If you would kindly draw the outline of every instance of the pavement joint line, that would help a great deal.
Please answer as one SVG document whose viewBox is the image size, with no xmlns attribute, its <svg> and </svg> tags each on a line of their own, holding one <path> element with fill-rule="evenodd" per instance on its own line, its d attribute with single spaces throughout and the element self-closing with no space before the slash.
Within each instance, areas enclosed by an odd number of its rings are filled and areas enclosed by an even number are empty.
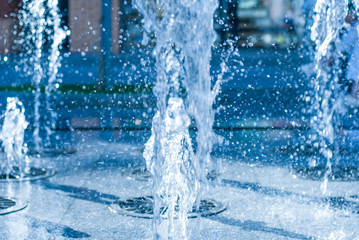
<svg viewBox="0 0 359 240">
<path fill-rule="evenodd" d="M 71 201 L 71 202 L 68 206 L 68 207 L 62 216 L 59 222 L 59 224 L 63 224 L 63 222 L 66 216 L 69 212 L 70 210 L 74 205 L 75 201 L 79 199 L 80 198 L 72 198 Z M 81 178 L 81 182 L 80 188 L 84 188 L 85 186 L 86 180 L 87 182 L 90 178 L 92 174 L 95 169 L 96 164 L 96 160 L 95 162 L 94 160 L 95 166 L 91 167 L 91 169 L 88 173 L 88 174 L 87 178 Z M 79 193 L 76 193 L 76 196 L 78 197 Z"/>
</svg>

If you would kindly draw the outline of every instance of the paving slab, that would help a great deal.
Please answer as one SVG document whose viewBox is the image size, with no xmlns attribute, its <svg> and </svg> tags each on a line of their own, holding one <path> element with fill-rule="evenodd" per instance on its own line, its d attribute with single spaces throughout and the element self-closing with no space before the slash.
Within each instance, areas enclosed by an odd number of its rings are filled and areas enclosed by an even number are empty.
<svg viewBox="0 0 359 240">
<path fill-rule="evenodd" d="M 124 200 L 132 197 L 147 196 L 151 194 L 151 181 L 139 177 L 138 168 L 145 166 L 142 157 L 143 145 L 150 132 L 119 132 L 79 131 L 72 133 L 77 152 L 71 155 L 43 158 L 34 161 L 38 166 L 42 165 L 57 170 L 57 175 L 48 179 L 30 182 L 10 183 L 0 183 L 0 196 L 16 197 L 28 202 L 28 207 L 21 211 L 0 217 L 0 239 L 151 239 L 151 220 L 115 214 L 109 210 L 109 204 L 117 200 Z M 222 134 L 231 143 L 226 147 L 231 148 L 237 147 L 237 157 L 226 157 L 226 152 L 212 156 L 221 163 L 219 180 L 213 182 L 206 195 L 227 205 L 227 210 L 217 215 L 189 220 L 189 239 L 359 239 L 359 204 L 346 200 L 350 196 L 359 196 L 359 184 L 355 181 L 329 181 L 327 194 L 321 192 L 322 181 L 315 181 L 296 176 L 290 169 L 292 164 L 274 161 L 269 164 L 264 158 L 276 155 L 267 147 L 252 161 L 240 154 L 245 148 L 244 139 L 237 136 L 249 135 L 249 132 L 243 133 Z M 290 136 L 289 131 L 282 132 L 274 130 L 270 132 L 253 133 L 257 138 L 256 142 L 251 138 L 252 143 L 257 142 L 258 146 L 268 146 L 273 135 L 279 136 L 276 144 L 285 143 Z M 280 159 L 287 158 L 283 156 L 276 156 Z"/>
</svg>

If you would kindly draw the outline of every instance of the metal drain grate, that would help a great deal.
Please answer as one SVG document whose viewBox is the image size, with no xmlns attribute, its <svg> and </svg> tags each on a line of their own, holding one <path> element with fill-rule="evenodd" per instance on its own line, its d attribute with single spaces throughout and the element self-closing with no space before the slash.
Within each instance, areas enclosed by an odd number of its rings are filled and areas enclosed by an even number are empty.
<svg viewBox="0 0 359 240">
<path fill-rule="evenodd" d="M 2 210 L 7 209 L 16 205 L 16 202 L 12 200 L 0 197 L 0 210 Z"/>
<path fill-rule="evenodd" d="M 143 218 L 153 218 L 153 196 L 145 196 L 143 197 L 138 197 L 125 200 L 121 201 L 117 201 L 111 204 L 109 207 L 111 211 L 119 214 L 124 215 Z M 222 212 L 227 209 L 223 204 L 217 201 L 211 199 L 201 200 L 198 212 L 195 207 L 188 214 L 188 218 L 195 218 L 201 216 L 209 216 L 217 214 Z M 161 212 L 165 215 L 166 210 L 161 208 Z"/>
<path fill-rule="evenodd" d="M 27 207 L 27 203 L 26 203 L 22 201 L 9 198 L 5 197 L 0 197 L 0 215 L 3 215 L 19 211 Z"/>
<path fill-rule="evenodd" d="M 18 167 L 14 167 L 12 172 L 8 175 L 0 175 L 0 182 L 5 181 L 29 181 L 42 179 L 50 177 L 56 174 L 57 173 L 53 170 L 51 170 L 43 168 L 39 168 L 31 167 L 28 172 L 23 175 L 23 177 L 22 178 L 19 172 L 19 168 Z"/>
<path fill-rule="evenodd" d="M 355 167 L 333 166 L 332 169 L 331 173 L 328 175 L 328 179 L 334 181 L 359 181 L 359 169 Z M 316 167 L 312 167 L 293 169 L 293 174 L 294 174 L 300 177 L 312 180 L 323 180 L 327 170 L 328 169 L 324 166 L 318 166 Z"/>
</svg>

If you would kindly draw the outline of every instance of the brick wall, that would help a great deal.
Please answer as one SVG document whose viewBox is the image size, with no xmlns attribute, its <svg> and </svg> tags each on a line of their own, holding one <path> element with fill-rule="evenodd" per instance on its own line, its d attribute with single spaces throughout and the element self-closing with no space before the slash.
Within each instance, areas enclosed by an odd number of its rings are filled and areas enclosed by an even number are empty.
<svg viewBox="0 0 359 240">
<path fill-rule="evenodd" d="M 0 19 L 0 54 L 3 53 L 7 54 L 10 50 L 13 43 L 13 38 L 11 34 L 11 30 L 13 25 L 12 22 L 12 20 L 7 18 L 8 19 L 2 18 L 4 19 Z"/>
<path fill-rule="evenodd" d="M 16 18 L 11 14 L 15 12 L 17 7 L 20 1 L 21 0 L 0 0 L 0 54 L 6 54 L 11 51 L 11 50 L 13 46 L 15 37 L 14 38 L 13 32 L 14 28 L 14 24 L 16 24 Z"/>
<path fill-rule="evenodd" d="M 70 51 L 73 52 L 96 52 L 99 50 L 100 38 L 100 28 L 101 6 L 101 0 L 69 0 L 69 27 L 71 31 L 70 40 Z"/>
<path fill-rule="evenodd" d="M 120 9 L 120 0 L 112 0 L 112 28 L 111 26 L 112 32 L 112 49 L 113 53 L 119 53 L 120 51 L 119 37 L 120 33 L 120 17 L 119 13 Z"/>
<path fill-rule="evenodd" d="M 102 11 L 101 6 L 101 0 L 69 0 L 69 26 L 71 31 L 70 40 L 70 52 L 82 52 L 91 53 L 99 51 L 101 34 L 100 29 L 100 24 Z M 119 36 L 119 15 L 118 13 L 120 9 L 119 0 L 112 0 L 112 44 L 113 52 L 117 53 L 120 51 L 118 42 Z"/>
<path fill-rule="evenodd" d="M 10 13 L 14 12 L 14 11 L 20 2 L 20 0 L 0 0 L 0 18 L 7 18 L 10 14 Z"/>
<path fill-rule="evenodd" d="M 70 40 L 70 51 L 76 53 L 84 52 L 93 53 L 99 51 L 100 43 L 100 23 L 102 10 L 101 5 L 102 0 L 69 0 L 69 27 L 71 31 Z M 7 53 L 12 48 L 14 39 L 12 32 L 13 28 L 16 23 L 16 18 L 10 16 L 10 14 L 14 12 L 20 1 L 21 0 L 0 0 L 0 54 Z M 112 48 L 114 53 L 120 53 L 120 46 L 118 42 L 120 31 L 120 19 L 119 15 L 120 7 L 120 0 L 112 0 Z"/>
</svg>

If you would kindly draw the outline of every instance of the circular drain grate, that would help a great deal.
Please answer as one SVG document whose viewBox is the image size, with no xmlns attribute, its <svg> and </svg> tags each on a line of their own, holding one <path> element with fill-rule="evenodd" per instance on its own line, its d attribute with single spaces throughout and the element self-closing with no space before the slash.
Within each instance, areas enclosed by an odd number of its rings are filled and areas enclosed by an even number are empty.
<svg viewBox="0 0 359 240">
<path fill-rule="evenodd" d="M 48 178 L 55 175 L 56 173 L 56 171 L 43 168 L 39 168 L 31 167 L 29 171 L 22 177 L 20 176 L 19 169 L 18 167 L 14 167 L 12 172 L 8 175 L 0 175 L 0 182 L 9 181 L 28 181 L 37 180 L 41 179 Z"/>
<path fill-rule="evenodd" d="M 12 200 L 0 197 L 0 209 L 2 210 L 12 207 L 16 205 L 16 202 Z"/>
<path fill-rule="evenodd" d="M 26 203 L 19 200 L 12 199 L 4 197 L 0 197 L 0 215 L 3 215 L 19 211 L 27 207 L 27 205 Z"/>
<path fill-rule="evenodd" d="M 334 181 L 359 181 L 359 172 L 358 168 L 354 167 L 336 166 L 332 167 L 332 172 L 328 175 L 328 179 Z M 322 166 L 318 166 L 316 167 L 309 167 L 305 168 L 293 169 L 295 175 L 308 179 L 315 180 L 323 180 L 327 170 L 326 167 Z"/>
<path fill-rule="evenodd" d="M 124 215 L 143 218 L 153 218 L 153 196 L 146 196 L 142 197 L 133 198 L 122 201 L 117 201 L 111 204 L 109 207 L 111 211 L 119 214 Z M 188 214 L 188 218 L 195 218 L 201 216 L 209 216 L 217 214 L 222 212 L 227 209 L 223 204 L 217 201 L 211 199 L 201 200 L 198 212 L 195 207 Z M 161 212 L 165 215 L 166 210 L 162 208 Z"/>
</svg>

